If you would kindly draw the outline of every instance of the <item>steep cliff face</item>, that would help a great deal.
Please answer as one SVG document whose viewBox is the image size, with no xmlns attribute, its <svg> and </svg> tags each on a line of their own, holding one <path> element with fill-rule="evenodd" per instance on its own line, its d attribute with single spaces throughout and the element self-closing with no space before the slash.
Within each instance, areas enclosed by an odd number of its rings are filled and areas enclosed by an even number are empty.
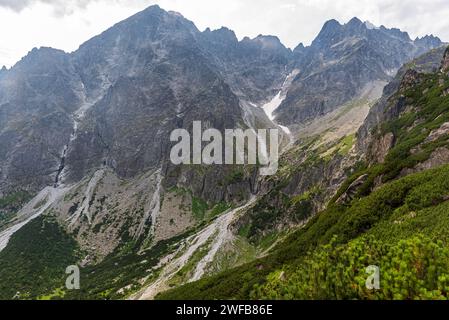
<svg viewBox="0 0 449 320">
<path fill-rule="evenodd" d="M 441 72 L 446 73 L 449 71 L 449 49 L 446 49 L 446 50 L 443 57 L 443 62 L 441 66 Z"/>
<path fill-rule="evenodd" d="M 170 148 L 169 133 L 176 128 L 191 129 L 192 121 L 203 121 L 205 126 L 219 129 L 245 127 L 240 100 L 254 102 L 267 101 L 281 85 L 286 76 L 291 51 L 285 48 L 276 37 L 264 36 L 238 41 L 232 31 L 225 29 L 201 32 L 189 21 L 177 14 L 153 6 L 118 24 L 84 44 L 72 54 L 45 48 L 31 52 L 23 61 L 10 70 L 2 71 L 0 95 L 2 102 L 0 117 L 3 135 L 1 160 L 2 174 L 1 183 L 3 192 L 8 193 L 18 187 L 34 193 L 50 184 L 71 183 L 79 181 L 102 166 L 112 167 L 120 176 L 130 178 L 143 171 L 160 167 L 167 161 Z M 19 130 L 31 130 L 31 121 L 36 132 L 21 135 L 29 137 L 34 136 L 34 143 L 26 143 L 19 136 Z M 42 132 L 47 126 L 44 121 L 52 122 L 49 130 Z M 25 150 L 30 150 L 29 154 L 22 156 Z"/>
<path fill-rule="evenodd" d="M 218 129 L 242 127 L 241 101 L 260 105 L 270 100 L 281 88 L 287 76 L 296 67 L 301 71 L 285 90 L 286 98 L 277 110 L 280 122 L 300 126 L 303 120 L 327 113 L 358 95 L 367 83 L 374 79 L 388 79 L 390 71 L 402 62 L 428 46 L 436 45 L 438 40 L 433 38 L 415 44 L 407 40 L 407 34 L 383 28 L 372 30 L 355 18 L 343 26 L 335 21 L 328 21 L 311 47 L 298 46 L 293 52 L 285 48 L 276 37 L 264 36 L 238 41 L 233 32 L 227 29 L 199 32 L 194 24 L 175 13 L 168 12 L 153 6 L 118 24 L 84 44 L 72 54 L 45 48 L 31 52 L 23 61 L 10 70 L 2 70 L 0 95 L 2 103 L 0 121 L 2 125 L 1 188 L 4 194 L 20 188 L 35 193 L 51 183 L 76 182 L 104 165 L 111 167 L 122 177 L 132 177 L 142 171 L 158 168 L 165 162 L 170 145 L 163 143 L 173 128 L 188 128 L 192 120 L 201 120 Z M 16 135 L 19 130 L 27 131 L 28 143 Z M 51 122 L 50 129 L 45 131 L 46 121 Z M 131 125 L 133 132 L 127 130 Z"/>
<path fill-rule="evenodd" d="M 384 90 L 384 95 L 371 110 L 364 124 L 358 132 L 356 149 L 368 166 L 366 178 L 359 191 L 363 190 L 361 194 L 365 194 L 389 181 L 415 173 L 438 167 L 448 163 L 448 114 L 446 92 L 448 85 L 447 75 L 441 72 L 446 62 L 446 55 L 447 49 L 441 48 L 423 55 L 401 68 L 396 77 Z"/>
<path fill-rule="evenodd" d="M 374 159 L 380 162 L 393 146 L 395 138 L 391 132 L 387 133 L 386 135 L 377 137 L 378 141 L 376 143 L 372 143 L 374 131 L 379 129 L 380 124 L 391 120 L 398 117 L 404 110 L 407 106 L 402 95 L 395 95 L 400 88 L 403 90 L 409 88 L 418 82 L 421 74 L 426 74 L 433 73 L 440 69 L 445 50 L 445 46 L 439 48 L 428 52 L 401 67 L 395 77 L 384 89 L 383 95 L 379 100 L 371 109 L 364 123 L 361 127 L 358 132 L 357 148 L 362 155 L 367 155 L 367 159 Z M 369 154 L 368 150 L 369 145 L 372 148 Z"/>
<path fill-rule="evenodd" d="M 288 66 L 292 60 L 292 52 L 283 45 L 277 37 L 260 35 L 253 39 L 246 37 L 241 41 L 238 41 L 233 31 L 226 28 L 212 31 L 208 29 L 202 33 L 202 43 L 206 52 L 210 53 L 212 59 L 219 69 L 221 74 L 237 95 L 243 99 L 259 105 L 270 97 L 274 96 L 278 91 L 289 72 Z"/>
<path fill-rule="evenodd" d="M 373 28 L 355 18 L 343 25 L 334 20 L 328 21 L 310 47 L 307 47 L 303 57 L 297 64 L 300 72 L 293 82 L 285 100 L 276 113 L 278 121 L 283 124 L 301 126 L 315 118 L 328 113 L 357 96 L 365 85 L 375 80 L 389 81 L 402 64 L 423 53 L 442 44 L 439 39 L 419 40 L 413 41 L 409 38 L 408 34 L 397 29 L 388 29 L 384 27 Z"/>
<path fill-rule="evenodd" d="M 0 194 L 19 190 L 36 192 L 46 185 L 51 185 L 54 181 L 59 165 L 61 153 L 71 133 L 72 127 L 71 115 L 80 103 L 80 93 L 82 89 L 82 83 L 73 66 L 70 62 L 70 57 L 64 52 L 48 48 L 40 48 L 32 51 L 13 68 L 3 72 L 0 81 Z"/>
<path fill-rule="evenodd" d="M 199 42 L 200 33 L 192 23 L 181 16 L 152 7 L 115 26 L 97 37 L 84 44 L 74 55 L 73 60 L 85 84 L 86 92 L 86 114 L 80 122 L 76 139 L 72 142 L 67 154 L 68 179 L 76 181 L 83 177 L 91 170 L 104 164 L 113 168 L 120 176 L 129 178 L 149 169 L 159 167 L 168 159 L 170 147 L 169 136 L 173 129 L 180 128 L 191 130 L 193 121 L 202 121 L 212 127 L 220 129 L 237 127 L 241 117 L 239 101 L 211 63 L 209 57 L 204 54 Z"/>
</svg>

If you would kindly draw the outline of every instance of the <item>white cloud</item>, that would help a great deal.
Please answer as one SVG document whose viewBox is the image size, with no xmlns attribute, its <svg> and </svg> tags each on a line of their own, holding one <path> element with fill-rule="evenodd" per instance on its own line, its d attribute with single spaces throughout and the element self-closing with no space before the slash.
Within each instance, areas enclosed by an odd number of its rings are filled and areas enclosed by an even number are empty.
<svg viewBox="0 0 449 320">
<path fill-rule="evenodd" d="M 69 51 L 75 50 L 81 43 L 119 21 L 147 6 L 158 3 L 164 9 L 178 11 L 191 20 L 202 30 L 207 27 L 216 28 L 226 26 L 235 31 L 239 38 L 246 36 L 254 37 L 260 34 L 270 34 L 277 35 L 283 43 L 290 47 L 295 47 L 299 42 L 310 43 L 317 34 L 325 21 L 334 18 L 344 23 L 356 15 L 362 20 L 368 20 L 377 25 L 382 24 L 389 27 L 397 27 L 409 32 L 412 37 L 433 33 L 449 41 L 449 0 L 410 0 L 406 1 L 388 0 L 187 0 L 19 0 L 0 0 L 0 64 L 12 65 L 34 47 L 49 46 Z"/>
<path fill-rule="evenodd" d="M 86 3 L 85 7 L 75 6 L 62 8 L 48 3 L 40 2 L 34 2 L 28 6 L 21 9 L 14 10 L 4 7 L 0 9 L 0 65 L 10 66 L 16 62 L 34 47 L 48 46 L 69 51 L 76 50 L 80 44 L 121 20 L 144 8 L 144 4 L 140 0 L 140 6 L 136 3 L 130 6 L 118 1 L 114 2 L 100 0 Z"/>
</svg>

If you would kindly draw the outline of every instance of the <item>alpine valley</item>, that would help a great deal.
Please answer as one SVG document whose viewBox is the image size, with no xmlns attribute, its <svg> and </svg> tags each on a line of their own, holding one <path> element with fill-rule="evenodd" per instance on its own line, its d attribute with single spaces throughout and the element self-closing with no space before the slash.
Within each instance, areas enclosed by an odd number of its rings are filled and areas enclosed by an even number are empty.
<svg viewBox="0 0 449 320">
<path fill-rule="evenodd" d="M 449 49 L 439 38 L 432 35 L 412 40 L 406 32 L 352 19 L 343 25 L 335 20 L 327 21 L 311 45 L 287 49 L 277 37 L 263 35 L 239 40 L 229 28 L 202 31 L 180 14 L 152 6 L 87 41 L 71 54 L 47 47 L 35 48 L 11 68 L 0 69 L 0 299 L 413 299 L 449 299 Z M 204 129 L 279 129 L 280 153 L 279 168 L 275 176 L 260 175 L 260 165 L 174 165 L 170 160 L 170 133 L 177 128 L 191 132 L 194 121 L 201 121 Z M 72 265 L 80 266 L 81 286 L 79 290 L 66 289 L 66 267 Z M 366 266 L 379 265 L 381 276 L 380 290 L 366 289 Z"/>
</svg>

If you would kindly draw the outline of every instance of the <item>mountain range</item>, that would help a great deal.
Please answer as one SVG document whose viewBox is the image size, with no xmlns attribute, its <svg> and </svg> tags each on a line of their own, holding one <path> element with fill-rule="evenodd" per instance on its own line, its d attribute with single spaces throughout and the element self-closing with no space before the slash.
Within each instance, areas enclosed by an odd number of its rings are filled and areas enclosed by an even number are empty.
<svg viewBox="0 0 449 320">
<path fill-rule="evenodd" d="M 305 255 L 310 250 L 332 242 L 332 236 L 339 236 L 336 246 L 358 245 L 369 232 L 380 241 L 387 232 L 379 227 L 431 208 L 441 211 L 447 204 L 446 184 L 435 177 L 447 175 L 448 151 L 448 56 L 445 43 L 433 35 L 412 40 L 406 32 L 376 26 L 353 17 L 346 25 L 333 20 L 327 22 L 310 46 L 299 45 L 293 50 L 285 47 L 275 35 L 240 39 L 228 28 L 199 31 L 195 25 L 178 13 L 152 6 L 121 22 L 81 45 L 72 54 L 46 47 L 34 49 L 12 68 L 0 70 L 0 297 L 7 299 L 92 299 L 213 298 L 308 298 L 336 298 L 312 291 L 282 293 L 293 286 L 303 262 L 312 264 L 317 257 Z M 177 128 L 192 132 L 192 122 L 200 120 L 205 128 L 280 129 L 281 155 L 277 174 L 267 177 L 259 176 L 259 166 L 174 165 L 170 161 L 170 133 Z M 81 266 L 82 289 L 71 291 L 64 289 L 65 268 L 73 263 Z M 436 183 L 433 201 L 423 199 L 417 183 L 431 177 Z M 400 188 L 397 203 L 391 204 L 384 195 Z M 439 235 L 446 223 L 435 226 L 429 222 L 428 228 Z M 367 297 L 344 291 L 337 298 Z M 410 234 L 397 232 L 405 242 Z"/>
</svg>

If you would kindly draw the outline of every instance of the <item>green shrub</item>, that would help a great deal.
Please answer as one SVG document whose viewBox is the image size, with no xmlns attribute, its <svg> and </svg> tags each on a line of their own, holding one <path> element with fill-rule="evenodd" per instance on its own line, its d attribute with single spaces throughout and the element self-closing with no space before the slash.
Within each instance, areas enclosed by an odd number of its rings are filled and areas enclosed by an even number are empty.
<svg viewBox="0 0 449 320">
<path fill-rule="evenodd" d="M 335 241 L 320 247 L 307 255 L 295 270 L 277 270 L 269 275 L 265 284 L 255 286 L 250 298 L 257 299 L 423 299 L 447 299 L 449 292 L 449 247 L 441 241 L 436 241 L 422 235 L 405 240 L 393 245 L 388 245 L 371 237 L 363 237 L 343 245 L 336 245 Z M 380 275 L 380 288 L 369 290 L 366 285 L 369 274 L 366 270 L 371 265 L 379 266 Z"/>
</svg>

